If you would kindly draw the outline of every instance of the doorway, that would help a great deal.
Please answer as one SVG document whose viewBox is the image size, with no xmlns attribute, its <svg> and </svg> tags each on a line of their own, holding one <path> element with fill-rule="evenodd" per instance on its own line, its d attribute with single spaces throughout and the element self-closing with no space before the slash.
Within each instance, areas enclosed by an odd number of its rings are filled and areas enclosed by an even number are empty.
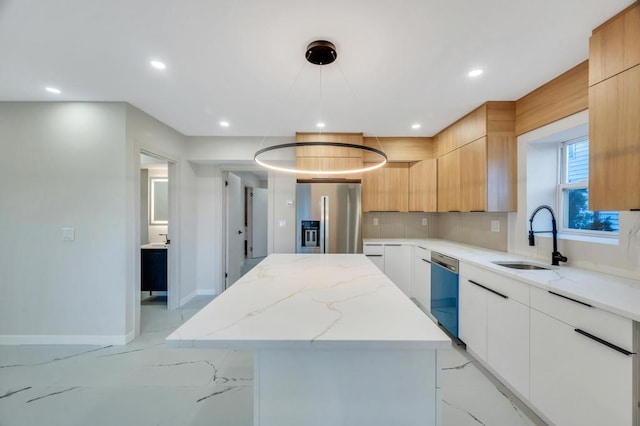
<svg viewBox="0 0 640 426">
<path fill-rule="evenodd" d="M 177 271 L 175 246 L 176 238 L 172 221 L 177 218 L 176 195 L 175 191 L 176 161 L 148 152 L 140 151 L 140 173 L 139 192 L 140 196 L 139 235 L 139 260 L 138 269 L 140 273 L 137 280 L 136 291 L 136 336 L 139 332 L 140 323 L 153 320 L 145 317 L 145 312 L 150 311 L 144 306 L 153 305 L 160 305 L 167 309 L 176 309 L 179 302 L 179 293 L 177 289 Z"/>
<path fill-rule="evenodd" d="M 267 254 L 267 214 L 268 180 L 267 173 L 262 170 L 235 170 L 223 172 L 226 197 L 225 221 L 225 289 L 229 287 L 243 275 L 260 262 Z"/>
</svg>

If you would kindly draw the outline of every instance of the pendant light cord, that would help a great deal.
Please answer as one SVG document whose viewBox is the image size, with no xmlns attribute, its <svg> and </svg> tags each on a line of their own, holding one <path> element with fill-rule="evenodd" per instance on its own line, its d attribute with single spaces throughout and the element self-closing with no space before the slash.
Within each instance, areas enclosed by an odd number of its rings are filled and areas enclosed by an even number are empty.
<svg viewBox="0 0 640 426">
<path fill-rule="evenodd" d="M 286 95 L 284 101 L 285 105 L 288 101 L 294 88 L 296 85 L 306 65 L 306 61 L 300 68 L 293 82 L 289 88 Z M 262 139 L 260 144 L 258 148 L 260 150 L 263 146 L 266 140 L 270 135 L 271 131 L 273 127 L 273 123 L 271 123 L 268 128 L 266 133 Z"/>
<path fill-rule="evenodd" d="M 352 96 L 356 101 L 359 105 L 359 100 L 351 86 L 340 64 L 336 61 L 335 63 L 340 71 L 345 82 Z M 378 144 L 383 152 L 384 150 L 380 141 L 369 121 L 365 117 L 364 119 L 365 123 L 365 127 L 369 127 L 368 128 L 373 131 L 371 133 L 378 143 Z"/>
</svg>

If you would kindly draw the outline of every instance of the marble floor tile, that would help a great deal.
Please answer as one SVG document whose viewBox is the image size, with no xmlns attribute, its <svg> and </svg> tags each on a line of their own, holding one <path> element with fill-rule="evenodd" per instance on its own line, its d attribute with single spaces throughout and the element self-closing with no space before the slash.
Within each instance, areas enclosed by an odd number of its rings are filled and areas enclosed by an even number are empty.
<svg viewBox="0 0 640 426">
<path fill-rule="evenodd" d="M 141 307 L 141 335 L 127 346 L 0 346 L 0 426 L 101 425 L 188 425 L 251 426 L 253 419 L 253 355 L 251 351 L 234 350 L 166 348 L 164 338 L 210 301 L 211 297 L 198 297 L 180 310 L 168 311 L 164 305 L 146 305 Z M 544 425 L 541 421 L 471 359 L 464 350 L 443 351 L 441 359 L 444 402 L 442 408 L 444 426 L 497 426 Z"/>
</svg>

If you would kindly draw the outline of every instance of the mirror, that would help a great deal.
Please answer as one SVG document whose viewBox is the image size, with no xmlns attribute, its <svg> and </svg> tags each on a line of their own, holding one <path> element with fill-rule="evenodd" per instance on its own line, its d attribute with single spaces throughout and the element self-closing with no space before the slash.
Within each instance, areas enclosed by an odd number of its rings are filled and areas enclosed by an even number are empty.
<svg viewBox="0 0 640 426">
<path fill-rule="evenodd" d="M 152 225 L 167 225 L 168 223 L 169 212 L 168 207 L 168 178 L 151 178 L 150 183 L 151 183 L 150 194 L 150 208 L 149 223 Z"/>
</svg>

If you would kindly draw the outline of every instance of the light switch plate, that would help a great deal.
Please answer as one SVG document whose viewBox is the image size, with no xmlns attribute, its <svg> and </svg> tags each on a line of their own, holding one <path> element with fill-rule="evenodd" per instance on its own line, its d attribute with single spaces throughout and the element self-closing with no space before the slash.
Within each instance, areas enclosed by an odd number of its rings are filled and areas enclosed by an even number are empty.
<svg viewBox="0 0 640 426">
<path fill-rule="evenodd" d="M 491 223 L 491 232 L 500 232 L 500 221 L 498 220 L 492 220 Z"/>
<path fill-rule="evenodd" d="M 294 205 L 294 201 L 292 200 L 287 200 L 287 206 L 289 207 L 293 207 Z"/>
<path fill-rule="evenodd" d="M 375 226 L 379 226 L 379 219 L 377 218 L 373 218 L 373 225 Z"/>
<path fill-rule="evenodd" d="M 73 228 L 62 228 L 62 237 L 63 241 L 74 241 L 75 237 L 75 229 Z"/>
<path fill-rule="evenodd" d="M 422 226 L 427 226 L 427 218 L 422 218 Z"/>
</svg>

